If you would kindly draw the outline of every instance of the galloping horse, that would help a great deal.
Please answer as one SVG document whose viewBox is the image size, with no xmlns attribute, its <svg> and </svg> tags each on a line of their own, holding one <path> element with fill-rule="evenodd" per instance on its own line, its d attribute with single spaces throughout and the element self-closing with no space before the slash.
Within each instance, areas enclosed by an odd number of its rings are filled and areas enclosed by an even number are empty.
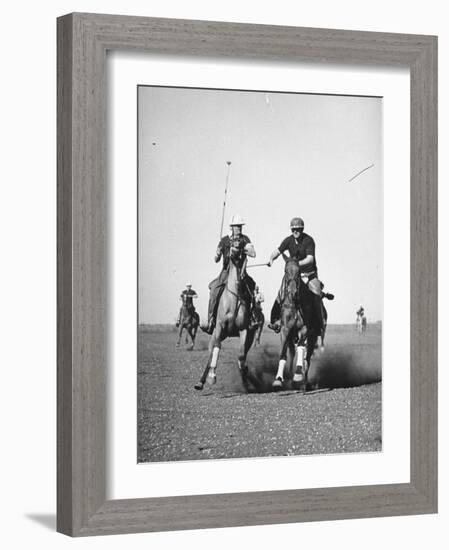
<svg viewBox="0 0 449 550">
<path fill-rule="evenodd" d="M 290 378 L 293 370 L 293 361 L 296 354 L 296 367 L 293 376 L 293 383 L 307 390 L 308 384 L 308 372 L 311 360 L 317 341 L 318 336 L 322 334 L 322 328 L 316 308 L 322 305 L 316 301 L 321 299 L 312 293 L 301 278 L 300 269 L 297 261 L 289 258 L 284 258 L 286 262 L 283 283 L 283 298 L 281 306 L 281 329 L 280 333 L 281 345 L 278 369 L 273 385 L 273 389 L 281 389 L 284 384 L 284 373 L 288 356 L 291 363 L 288 374 Z"/>
<path fill-rule="evenodd" d="M 183 329 L 186 329 L 187 333 L 191 339 L 191 344 L 188 350 L 193 350 L 195 342 L 196 335 L 198 328 L 200 320 L 198 314 L 193 307 L 189 307 L 183 300 L 183 303 L 180 314 L 179 333 L 178 342 L 177 340 L 176 346 L 179 347 L 182 335 Z M 187 336 L 186 339 L 187 342 Z"/>
<path fill-rule="evenodd" d="M 247 389 L 247 380 L 248 368 L 246 362 L 247 354 L 252 345 L 257 327 L 249 328 L 250 322 L 250 302 L 243 287 L 243 275 L 246 264 L 246 257 L 239 252 L 231 249 L 227 280 L 219 301 L 217 313 L 217 322 L 209 343 L 209 359 L 200 381 L 195 385 L 195 389 L 202 390 L 206 381 L 212 386 L 216 381 L 216 370 L 222 341 L 228 337 L 240 336 L 240 347 L 238 359 L 238 366 L 245 389 Z"/>
</svg>

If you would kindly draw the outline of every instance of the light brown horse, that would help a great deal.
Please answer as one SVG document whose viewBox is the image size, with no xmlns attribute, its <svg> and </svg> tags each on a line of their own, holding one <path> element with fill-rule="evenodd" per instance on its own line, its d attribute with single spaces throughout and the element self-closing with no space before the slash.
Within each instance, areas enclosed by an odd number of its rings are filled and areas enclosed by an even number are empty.
<svg viewBox="0 0 449 550">
<path fill-rule="evenodd" d="M 284 258 L 286 262 L 285 267 L 283 297 L 281 308 L 281 329 L 280 334 L 281 344 L 278 368 L 273 385 L 274 390 L 278 390 L 284 388 L 284 374 L 289 378 L 293 378 L 293 384 L 307 391 L 308 385 L 308 374 L 310 363 L 317 341 L 322 329 L 317 312 L 317 307 L 322 307 L 321 298 L 313 294 L 302 280 L 299 266 L 296 260 L 288 258 Z M 296 355 L 296 367 L 292 366 Z M 286 372 L 287 359 L 290 363 Z"/>
<path fill-rule="evenodd" d="M 257 326 L 250 328 L 250 304 L 245 292 L 243 279 L 246 263 L 246 257 L 237 251 L 231 250 L 227 281 L 224 289 L 219 300 L 216 325 L 209 343 L 209 357 L 206 367 L 199 383 L 195 385 L 195 389 L 201 390 L 206 382 L 212 386 L 216 381 L 216 370 L 222 341 L 229 337 L 240 336 L 240 347 L 238 359 L 238 367 L 246 390 L 248 385 L 248 370 L 246 359 L 248 352 L 252 345 L 257 328 Z"/>
</svg>

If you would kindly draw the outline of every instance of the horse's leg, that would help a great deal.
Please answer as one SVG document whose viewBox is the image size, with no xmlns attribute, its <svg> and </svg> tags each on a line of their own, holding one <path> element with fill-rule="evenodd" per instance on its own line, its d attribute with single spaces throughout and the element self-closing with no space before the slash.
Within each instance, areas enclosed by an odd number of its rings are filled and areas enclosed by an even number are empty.
<svg viewBox="0 0 449 550">
<path fill-rule="evenodd" d="M 180 345 L 183 329 L 183 324 L 181 320 L 180 324 L 178 340 L 176 344 L 176 347 L 179 347 Z"/>
<path fill-rule="evenodd" d="M 218 336 L 218 341 L 217 338 L 217 326 L 214 332 L 211 337 L 208 348 L 209 348 L 209 354 L 205 369 L 204 370 L 199 382 L 193 387 L 198 390 L 202 390 L 206 381 L 211 385 L 215 384 L 216 380 L 216 375 L 215 371 L 217 364 L 219 352 L 221 345 L 221 326 Z"/>
<path fill-rule="evenodd" d="M 212 354 L 210 351 L 208 358 L 205 369 L 204 370 L 200 380 L 194 387 L 197 390 L 202 390 L 207 379 L 210 368 L 210 363 L 212 358 Z"/>
<path fill-rule="evenodd" d="M 289 333 L 287 328 L 282 327 L 280 332 L 281 342 L 281 347 L 279 359 L 278 368 L 272 387 L 278 389 L 282 388 L 284 380 L 284 370 L 286 365 L 288 341 Z"/>
<path fill-rule="evenodd" d="M 194 348 L 196 337 L 197 332 L 198 328 L 198 323 L 196 319 L 194 319 L 194 321 L 192 325 L 192 349 Z"/>
<path fill-rule="evenodd" d="M 191 325 L 189 325 L 187 329 L 186 336 L 186 343 L 188 343 L 187 333 L 190 338 L 191 341 L 189 347 L 187 348 L 189 351 L 193 350 L 194 345 L 193 330 Z"/>
<path fill-rule="evenodd" d="M 209 368 L 207 376 L 207 382 L 211 385 L 216 384 L 216 371 L 220 349 L 221 349 L 222 333 L 222 328 L 220 323 L 217 323 L 209 343 L 209 349 L 211 356 Z"/>
<path fill-rule="evenodd" d="M 295 347 L 296 347 L 296 364 L 295 373 L 293 378 L 293 382 L 295 386 L 299 386 L 304 383 L 305 376 L 304 372 L 305 368 L 306 344 L 307 330 L 304 325 L 301 329 L 299 336 L 299 340 Z"/>
<path fill-rule="evenodd" d="M 249 350 L 253 342 L 255 332 L 252 330 L 244 329 L 239 332 L 240 346 L 238 360 L 238 367 L 241 375 L 242 381 L 246 391 L 248 389 L 248 385 L 247 378 L 248 368 L 246 362 L 246 357 Z"/>
<path fill-rule="evenodd" d="M 313 330 L 308 334 L 307 341 L 306 357 L 304 362 L 303 373 L 304 377 L 303 384 L 304 391 L 307 391 L 308 387 L 308 374 L 310 366 L 311 360 L 316 344 L 318 336 L 316 331 Z"/>
</svg>

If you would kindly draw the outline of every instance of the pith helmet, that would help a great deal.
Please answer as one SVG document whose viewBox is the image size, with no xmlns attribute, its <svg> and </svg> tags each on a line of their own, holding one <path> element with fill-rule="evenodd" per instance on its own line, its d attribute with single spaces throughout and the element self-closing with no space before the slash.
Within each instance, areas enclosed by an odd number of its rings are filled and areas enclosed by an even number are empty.
<svg viewBox="0 0 449 550">
<path fill-rule="evenodd" d="M 291 228 L 304 228 L 304 222 L 302 218 L 296 217 L 291 220 L 290 225 Z"/>
<path fill-rule="evenodd" d="M 243 218 L 238 214 L 234 214 L 231 218 L 229 225 L 232 226 L 241 226 L 245 224 L 245 222 Z"/>
</svg>

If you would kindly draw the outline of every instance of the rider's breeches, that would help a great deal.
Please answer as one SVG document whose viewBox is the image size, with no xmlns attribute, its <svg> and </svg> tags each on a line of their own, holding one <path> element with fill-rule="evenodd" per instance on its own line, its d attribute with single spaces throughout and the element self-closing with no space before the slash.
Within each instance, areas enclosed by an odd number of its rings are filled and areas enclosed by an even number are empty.
<svg viewBox="0 0 449 550">
<path fill-rule="evenodd" d="M 316 277 L 312 279 L 309 279 L 308 283 L 308 287 L 311 292 L 316 295 L 320 297 L 321 297 L 323 292 L 322 291 L 323 285 L 320 280 Z"/>
<path fill-rule="evenodd" d="M 214 316 L 218 299 L 226 282 L 227 274 L 224 270 L 220 272 L 218 277 L 212 281 L 209 285 L 210 292 L 208 308 L 208 321 Z"/>
</svg>

